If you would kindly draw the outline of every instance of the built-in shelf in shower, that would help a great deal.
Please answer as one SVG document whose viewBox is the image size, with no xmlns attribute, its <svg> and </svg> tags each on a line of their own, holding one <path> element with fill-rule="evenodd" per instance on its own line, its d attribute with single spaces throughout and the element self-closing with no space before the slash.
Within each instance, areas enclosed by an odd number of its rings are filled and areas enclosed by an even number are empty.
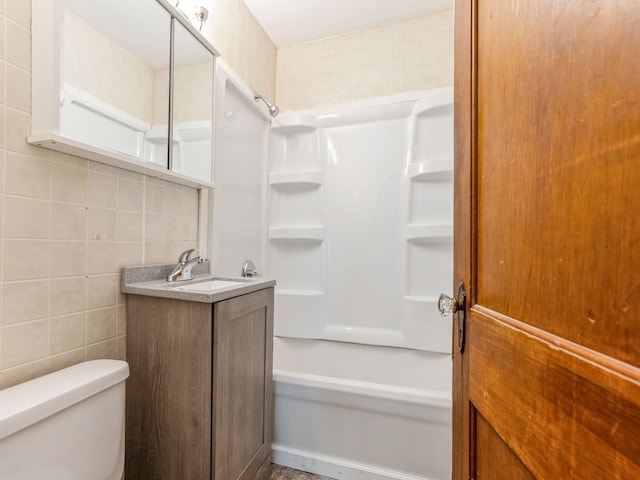
<svg viewBox="0 0 640 480">
<path fill-rule="evenodd" d="M 453 163 L 453 90 L 445 87 L 418 101 L 414 107 L 410 129 L 410 160 L 406 175 L 410 179 L 415 182 L 422 182 L 447 181 L 452 179 Z"/>
<path fill-rule="evenodd" d="M 295 241 L 305 241 L 320 242 L 325 240 L 325 231 L 324 227 L 318 226 L 312 226 L 308 227 L 269 227 L 269 236 L 270 240 Z"/>
<path fill-rule="evenodd" d="M 450 181 L 453 177 L 453 158 L 447 158 L 447 159 L 416 161 L 409 164 L 406 171 L 406 177 L 414 181 L 420 182 L 439 181 Z"/>
<path fill-rule="evenodd" d="M 412 243 L 451 243 L 453 235 L 453 225 L 437 225 L 415 224 L 408 224 L 405 228 L 405 239 Z"/>
<path fill-rule="evenodd" d="M 271 186 L 277 190 L 308 190 L 316 188 L 323 184 L 322 171 L 307 171 L 305 172 L 275 172 L 269 174 L 269 181 Z"/>
<path fill-rule="evenodd" d="M 323 157 L 325 150 L 322 143 L 323 133 L 317 117 L 303 114 L 284 114 L 273 120 L 271 125 L 270 152 L 268 253 L 270 274 L 277 278 L 279 286 L 275 292 L 280 319 L 276 329 L 278 334 L 300 336 L 311 334 L 317 337 L 316 326 L 320 325 L 326 299 L 324 290 L 326 273 L 326 233 L 324 225 L 324 189 Z"/>
<path fill-rule="evenodd" d="M 309 115 L 290 114 L 292 115 L 282 115 L 272 121 L 271 129 L 273 132 L 289 134 L 300 133 L 306 132 L 317 129 L 319 127 L 319 123 L 317 117 Z"/>
<path fill-rule="evenodd" d="M 279 336 L 305 338 L 320 338 L 321 329 L 325 322 L 327 297 L 324 291 L 311 288 L 286 288 L 276 287 L 274 297 L 275 307 L 278 313 L 278 318 L 274 325 L 274 335 Z"/>
</svg>

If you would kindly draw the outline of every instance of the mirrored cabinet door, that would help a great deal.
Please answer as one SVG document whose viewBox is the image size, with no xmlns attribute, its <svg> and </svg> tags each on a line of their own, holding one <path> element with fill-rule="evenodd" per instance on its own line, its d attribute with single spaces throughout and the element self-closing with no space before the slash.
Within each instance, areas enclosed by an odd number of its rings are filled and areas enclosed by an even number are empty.
<svg viewBox="0 0 640 480">
<path fill-rule="evenodd" d="M 215 58 L 219 54 L 175 6 L 166 0 L 32 0 L 32 102 L 31 131 L 28 143 L 198 188 L 212 188 L 212 147 L 213 77 Z"/>
<path fill-rule="evenodd" d="M 133 2 L 129 0 L 60 0 L 56 3 L 61 10 L 60 87 L 61 100 L 59 133 L 63 136 L 96 148 L 167 168 L 168 164 L 168 104 L 171 15 L 154 0 L 141 0 Z"/>
<path fill-rule="evenodd" d="M 172 86 L 173 97 L 172 110 L 172 146 L 171 167 L 172 171 L 207 182 L 212 182 L 212 128 L 214 55 L 179 22 L 174 21 L 174 51 Z"/>
</svg>

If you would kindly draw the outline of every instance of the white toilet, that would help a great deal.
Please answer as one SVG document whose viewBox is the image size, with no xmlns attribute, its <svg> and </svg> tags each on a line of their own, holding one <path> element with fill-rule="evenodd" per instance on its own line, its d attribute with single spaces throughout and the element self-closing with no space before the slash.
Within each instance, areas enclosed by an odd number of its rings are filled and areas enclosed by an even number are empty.
<svg viewBox="0 0 640 480">
<path fill-rule="evenodd" d="M 124 468 L 125 382 L 130 373 L 127 362 L 114 360 L 93 360 L 76 365 L 0 391 L 0 480 L 121 480 Z"/>
</svg>

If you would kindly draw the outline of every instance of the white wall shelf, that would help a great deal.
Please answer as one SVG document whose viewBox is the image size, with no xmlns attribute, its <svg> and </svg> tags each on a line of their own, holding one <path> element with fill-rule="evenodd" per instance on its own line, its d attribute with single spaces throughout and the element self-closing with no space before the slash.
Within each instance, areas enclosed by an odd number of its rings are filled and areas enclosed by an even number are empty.
<svg viewBox="0 0 640 480">
<path fill-rule="evenodd" d="M 407 167 L 406 176 L 413 181 L 421 182 L 436 181 L 449 181 L 453 179 L 453 158 L 447 158 L 449 159 L 417 161 L 410 163 Z"/>
<path fill-rule="evenodd" d="M 291 114 L 287 115 L 283 115 L 273 120 L 271 128 L 273 132 L 285 134 L 289 135 L 292 134 L 307 132 L 317 129 L 319 127 L 319 123 L 317 117 L 309 115 Z"/>
<path fill-rule="evenodd" d="M 269 227 L 269 236 L 270 240 L 293 241 L 305 241 L 320 242 L 325 240 L 325 229 L 321 226 L 312 226 L 308 227 Z"/>
<path fill-rule="evenodd" d="M 269 182 L 272 187 L 277 190 L 309 190 L 320 187 L 323 181 L 323 175 L 321 171 L 306 171 L 304 172 L 275 172 L 269 174 Z"/>
<path fill-rule="evenodd" d="M 212 183 L 199 180 L 162 167 L 150 162 L 144 162 L 134 157 L 107 149 L 91 146 L 73 139 L 53 133 L 36 135 L 27 138 L 30 144 L 56 151 L 84 158 L 119 168 L 128 170 L 195 188 L 214 188 Z"/>
<path fill-rule="evenodd" d="M 453 237 L 453 225 L 431 225 L 409 224 L 405 228 L 405 239 L 410 242 L 415 243 L 442 243 L 451 242 Z"/>
<path fill-rule="evenodd" d="M 323 131 L 316 116 L 305 114 L 285 114 L 273 119 L 271 126 L 270 146 L 269 199 L 269 225 L 268 232 L 269 242 L 268 253 L 270 274 L 278 278 L 279 288 L 275 291 L 279 318 L 276 327 L 276 334 L 304 336 L 311 334 L 317 336 L 325 301 L 327 233 L 325 229 L 324 148 L 322 143 Z"/>
</svg>

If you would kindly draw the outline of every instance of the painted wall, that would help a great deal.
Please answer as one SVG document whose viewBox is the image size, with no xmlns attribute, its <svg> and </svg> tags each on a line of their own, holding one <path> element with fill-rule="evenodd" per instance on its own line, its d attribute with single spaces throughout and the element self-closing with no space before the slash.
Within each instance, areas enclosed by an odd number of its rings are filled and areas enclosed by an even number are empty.
<svg viewBox="0 0 640 480">
<path fill-rule="evenodd" d="M 277 65 L 277 90 L 276 101 L 282 111 L 291 111 L 332 105 L 403 92 L 453 85 L 453 10 L 447 10 L 439 13 L 364 31 L 279 49 Z"/>
</svg>

